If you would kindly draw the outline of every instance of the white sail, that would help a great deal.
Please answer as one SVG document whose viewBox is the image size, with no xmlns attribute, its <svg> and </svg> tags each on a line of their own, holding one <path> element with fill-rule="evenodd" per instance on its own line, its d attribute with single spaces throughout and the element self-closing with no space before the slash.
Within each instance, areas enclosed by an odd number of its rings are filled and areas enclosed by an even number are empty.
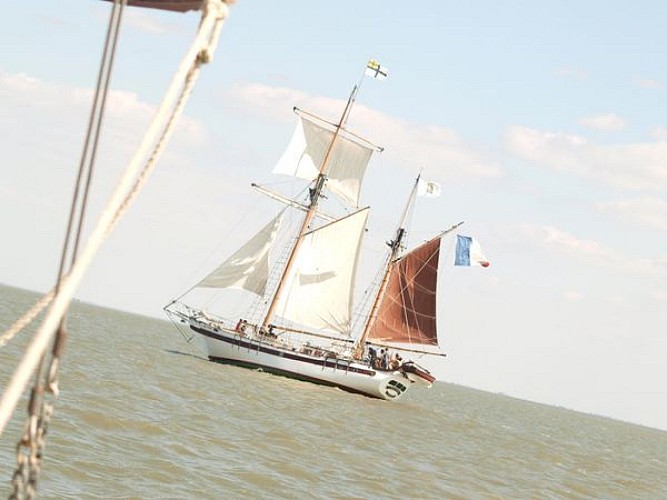
<svg viewBox="0 0 667 500">
<path fill-rule="evenodd" d="M 300 115 L 295 131 L 289 145 L 274 168 L 272 172 L 295 176 L 308 180 L 313 180 L 318 177 L 320 167 L 333 138 L 334 132 Z M 340 135 L 337 139 L 327 165 L 326 174 L 328 178 L 327 188 L 348 203 L 357 207 L 362 180 L 368 163 L 373 152 L 376 148 L 370 145 L 365 145 L 346 136 Z"/>
<path fill-rule="evenodd" d="M 196 287 L 215 288 L 238 288 L 247 290 L 261 296 L 264 292 L 269 273 L 269 251 L 276 237 L 282 216 L 282 212 L 263 228 L 234 254 L 196 285 Z"/>
<path fill-rule="evenodd" d="M 286 278 L 286 286 L 278 300 L 276 313 L 283 318 L 312 328 L 333 330 L 341 333 L 349 332 L 355 275 L 361 242 L 369 210 L 365 208 L 346 217 L 317 229 L 305 235 L 291 271 Z"/>
</svg>

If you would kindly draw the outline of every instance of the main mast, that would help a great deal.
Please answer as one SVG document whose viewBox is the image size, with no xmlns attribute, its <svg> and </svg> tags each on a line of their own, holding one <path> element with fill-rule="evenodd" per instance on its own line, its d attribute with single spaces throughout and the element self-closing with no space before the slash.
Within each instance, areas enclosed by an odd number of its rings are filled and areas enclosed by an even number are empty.
<svg viewBox="0 0 667 500">
<path fill-rule="evenodd" d="M 295 243 L 287 259 L 287 261 L 276 290 L 271 301 L 262 325 L 264 329 L 271 321 L 286 283 L 285 277 L 288 276 L 293 266 L 295 258 L 303 241 L 303 237 L 306 233 L 312 220 L 316 213 L 318 204 L 327 178 L 327 172 L 330 158 L 341 131 L 345 127 L 363 80 L 363 75 L 362 78 L 353 88 L 343 112 L 334 132 L 333 136 L 320 166 L 318 175 L 314 182 L 314 187 L 310 188 L 309 203 L 304 219 L 302 223 Z"/>
<path fill-rule="evenodd" d="M 354 353 L 354 358 L 359 359 L 363 358 L 364 346 L 372 327 L 376 317 L 380 302 L 386 291 L 392 268 L 391 263 L 395 261 L 401 251 L 403 239 L 406 232 L 407 219 L 415 200 L 420 179 L 420 175 L 418 175 L 401 217 L 394 239 L 388 242 L 391 249 L 391 253 L 386 263 L 384 275 L 367 320 L 362 334 L 357 341 Z"/>
</svg>

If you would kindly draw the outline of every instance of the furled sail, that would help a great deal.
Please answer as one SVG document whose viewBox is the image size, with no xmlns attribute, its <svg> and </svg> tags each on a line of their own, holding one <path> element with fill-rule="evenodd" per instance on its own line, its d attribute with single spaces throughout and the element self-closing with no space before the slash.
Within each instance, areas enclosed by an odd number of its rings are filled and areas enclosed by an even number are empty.
<svg viewBox="0 0 667 500">
<path fill-rule="evenodd" d="M 341 333 L 349 332 L 355 275 L 361 242 L 368 215 L 369 209 L 365 208 L 350 215 L 305 234 L 291 270 L 286 278 L 286 285 L 277 302 L 276 314 L 289 321 L 293 321 L 311 328 L 332 330 Z"/>
<path fill-rule="evenodd" d="M 235 253 L 195 286 L 209 288 L 238 288 L 247 290 L 262 296 L 264 293 L 269 274 L 269 251 L 276 237 L 282 216 L 283 211 Z"/>
<path fill-rule="evenodd" d="M 391 264 L 389 281 L 367 339 L 381 342 L 388 342 L 437 345 L 436 314 L 436 293 L 440 243 L 440 236 L 418 247 Z"/>
<path fill-rule="evenodd" d="M 299 116 L 297 125 L 289 145 L 274 168 L 272 172 L 295 176 L 308 180 L 313 180 L 318 177 L 319 170 L 334 136 L 333 131 L 311 120 L 305 116 Z M 334 146 L 327 165 L 326 174 L 328 178 L 327 188 L 352 206 L 357 206 L 363 177 L 368 163 L 372 154 L 377 148 L 368 143 L 364 144 L 359 140 L 355 140 L 352 136 L 339 135 Z"/>
</svg>

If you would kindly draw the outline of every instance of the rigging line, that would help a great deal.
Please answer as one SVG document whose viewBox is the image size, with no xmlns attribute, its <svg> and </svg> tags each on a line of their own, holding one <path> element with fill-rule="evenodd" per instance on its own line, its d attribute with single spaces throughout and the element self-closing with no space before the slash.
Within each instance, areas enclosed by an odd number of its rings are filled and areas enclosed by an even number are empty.
<svg viewBox="0 0 667 500">
<path fill-rule="evenodd" d="M 386 344 L 379 342 L 375 341 L 371 339 L 368 343 L 375 346 L 387 348 L 406 352 L 419 353 L 423 355 L 429 355 L 433 356 L 446 357 L 447 353 L 426 351 L 422 350 L 412 349 L 394 344 Z M 420 360 L 422 356 L 421 355 Z"/>
<path fill-rule="evenodd" d="M 405 324 L 409 326 L 408 315 L 412 316 L 417 325 L 417 331 L 421 334 L 420 317 L 414 303 L 414 294 L 408 294 L 407 298 L 410 302 L 409 307 L 406 303 L 406 296 L 404 292 L 408 287 L 416 282 L 416 278 L 426 267 L 431 265 L 430 261 L 435 256 L 433 253 L 413 275 L 412 279 L 406 282 L 404 287 L 400 289 L 399 293 L 402 301 L 404 316 L 405 314 Z M 408 337 L 409 343 L 412 343 L 412 337 L 411 328 L 407 328 Z M 422 339 L 422 334 L 417 336 Z M 438 270 L 436 265 L 436 277 Z M 438 257 L 439 255 L 439 247 L 438 248 Z M 401 276 L 405 277 L 403 274 Z"/>
<path fill-rule="evenodd" d="M 195 284 L 191 286 L 173 300 L 178 301 L 198 287 L 201 282 L 207 278 L 205 277 L 202 279 L 197 280 Z M 288 207 L 284 207 L 271 221 L 276 221 L 276 219 L 280 219 L 279 226 L 284 225 L 283 218 Z M 205 305 L 206 307 L 210 307 L 218 300 L 218 296 L 222 289 L 218 289 L 218 293 L 211 297 Z M 230 258 L 232 257 L 230 255 L 225 261 L 214 268 L 214 271 L 209 272 L 206 276 L 208 276 L 216 270 Z M 270 249 L 276 246 L 276 237 L 270 245 Z M 241 217 L 240 221 L 244 221 L 248 213 Z M 229 232 L 233 232 L 241 223 L 235 225 L 233 229 Z M 211 256 L 217 250 L 215 250 L 208 255 Z M 256 233 L 255 236 L 259 235 L 261 233 Z M 211 288 L 217 288 L 216 286 Z"/>
<path fill-rule="evenodd" d="M 392 262 L 396 260 L 396 256 L 401 251 L 408 221 L 406 219 L 411 206 L 415 203 L 417 189 L 420 176 L 418 176 L 414 184 L 398 225 L 395 238 L 388 243 L 391 249 L 387 264 L 385 265 L 383 278 L 377 293 L 375 297 L 362 333 L 358 340 L 356 348 L 355 357 L 359 357 L 363 355 L 363 344 L 370 335 L 375 323 L 380 305 L 384 299 L 392 270 Z"/>
<path fill-rule="evenodd" d="M 401 261 L 409 255 L 414 252 L 418 249 L 430 243 L 436 239 L 442 240 L 443 236 L 451 232 L 461 226 L 465 222 L 460 222 L 443 231 L 434 237 L 412 249 L 412 250 L 394 261 L 393 265 L 398 265 L 400 261 Z M 417 276 L 426 266 L 430 264 L 430 260 L 434 257 L 431 255 L 423 264 L 413 276 Z M 403 292 L 406 290 L 408 285 L 415 281 L 413 278 L 409 283 L 406 283 L 406 286 L 398 290 L 402 297 Z M 439 250 L 441 246 L 441 242 L 439 243 Z"/>
<path fill-rule="evenodd" d="M 273 330 L 282 330 L 288 333 L 295 333 L 329 340 L 340 341 L 344 343 L 350 343 L 354 342 L 354 339 L 350 339 L 317 333 L 299 329 L 291 328 L 286 326 L 280 325 L 274 325 L 275 329 Z M 281 332 L 276 332 L 277 335 L 281 335 Z"/>
<path fill-rule="evenodd" d="M 270 198 L 285 204 L 290 207 L 306 212 L 309 207 L 305 204 L 285 196 L 281 194 L 267 189 L 255 183 L 251 183 L 251 186 L 260 193 Z M 316 216 L 330 222 L 335 220 L 335 217 L 317 210 Z"/>
<path fill-rule="evenodd" d="M 108 228 L 108 233 L 112 230 L 137 196 L 147 181 L 174 130 L 174 126 L 177 119 L 181 114 L 199 76 L 201 65 L 211 60 L 212 56 L 209 52 L 215 50 L 213 43 L 217 43 L 217 37 L 215 33 L 219 33 L 225 18 L 221 17 L 212 28 L 213 33 L 209 36 L 208 49 L 205 47 L 199 52 L 185 78 L 185 82 L 174 108 L 152 153 L 127 195 L 117 210 Z"/>
<path fill-rule="evenodd" d="M 172 324 L 175 328 L 180 334 L 183 338 L 183 339 L 190 347 L 199 352 L 199 354 L 203 356 L 204 359 L 208 359 L 207 353 L 202 350 L 197 344 L 192 342 L 195 337 L 194 335 L 190 336 L 186 334 L 180 326 L 170 315 L 169 317 Z"/>
<path fill-rule="evenodd" d="M 101 108 L 97 122 L 94 143 L 95 151 L 97 146 L 103 111 L 105 106 L 108 89 L 122 16 L 124 2 L 120 4 L 120 12 L 117 8 L 118 3 L 114 2 L 108 25 L 101 62 L 88 124 L 87 133 L 82 152 L 68 219 L 68 223 L 62 249 L 60 264 L 55 287 L 42 297 L 20 318 L 11 325 L 0 338 L 0 347 L 4 346 L 19 332 L 31 323 L 52 300 L 58 290 L 61 278 L 65 271 L 65 264 L 74 224 L 76 206 L 79 198 L 80 188 L 89 148 L 98 108 Z M 76 255 L 82 226 L 94 161 L 94 154 L 90 164 L 79 221 L 79 226 L 72 255 L 72 266 Z M 113 37 L 113 49 L 109 57 L 109 46 Z M 102 98 L 100 101 L 100 90 L 105 79 Z M 105 72 L 107 76 L 104 80 Z"/>
<path fill-rule="evenodd" d="M 31 323 L 53 299 L 55 295 L 55 287 L 48 292 L 48 293 L 43 296 L 21 317 L 14 322 L 0 337 L 0 349 L 9 343 L 8 342 L 12 340 L 15 335 Z"/>
<path fill-rule="evenodd" d="M 408 311 L 412 316 L 417 325 L 418 338 L 422 338 L 421 332 L 423 331 L 420 322 L 420 318 L 427 316 L 420 313 L 416 308 L 414 300 L 415 299 L 414 294 L 409 296 L 410 304 L 410 309 L 405 308 L 407 316 Z M 431 268 L 432 266 L 430 262 L 429 262 L 433 257 L 432 255 L 424 265 L 423 268 L 426 268 L 428 263 Z M 411 329 L 408 329 L 408 334 L 410 343 L 412 343 L 412 336 Z M 413 284 L 414 284 L 419 273 L 419 271 L 413 280 Z M 431 318 L 427 317 L 427 319 L 435 319 L 435 315 Z M 437 267 L 436 269 L 436 277 L 437 275 Z M 420 285 L 417 282 L 416 285 Z"/>
<path fill-rule="evenodd" d="M 185 78 L 185 82 L 171 113 L 155 146 L 151 155 L 125 198 L 117 210 L 108 228 L 107 234 L 112 231 L 115 226 L 137 196 L 147 181 L 173 132 L 176 121 L 180 116 L 200 74 L 201 65 L 210 61 L 212 56 L 208 51 L 216 49 L 213 43 L 217 44 L 217 38 L 215 34 L 222 26 L 220 19 L 213 28 L 208 43 L 208 49 L 204 48 L 199 52 Z M 175 299 L 177 300 L 181 298 L 193 288 Z"/>
<path fill-rule="evenodd" d="M 405 279 L 405 284 L 399 288 L 398 295 L 400 299 L 400 302 L 393 298 L 389 299 L 394 303 L 399 303 L 402 307 L 404 314 L 404 320 L 406 325 L 408 324 L 407 317 L 408 312 L 415 313 L 417 312 L 413 309 L 408 309 L 407 304 L 404 303 L 404 293 L 411 284 L 415 282 L 415 278 L 411 279 Z M 430 264 L 431 259 L 434 259 L 432 254 L 427 260 L 425 260 L 421 266 L 414 275 L 416 277 L 426 266 Z M 403 272 L 398 277 L 405 278 Z M 399 265 L 397 260 L 393 265 Z M 406 256 L 410 254 L 408 253 Z"/>
<path fill-rule="evenodd" d="M 193 282 L 199 283 L 201 281 L 203 272 L 210 268 L 209 262 L 213 261 L 214 256 L 220 254 L 222 249 L 229 240 L 230 235 L 237 232 L 238 228 L 245 227 L 248 218 L 252 214 L 256 214 L 256 205 L 253 209 L 243 212 L 242 214 L 229 229 L 220 232 L 222 235 L 220 240 L 215 246 L 204 258 L 183 282 L 183 284 L 177 290 L 186 290 L 175 297 L 172 301 L 178 301 L 191 292 L 197 285 L 187 287 Z M 209 275 L 210 271 L 205 275 Z"/>
<path fill-rule="evenodd" d="M 101 83 L 103 68 L 101 67 L 96 90 L 96 100 L 101 88 L 101 95 L 98 106 L 97 119 L 93 132 L 92 151 L 88 160 L 85 186 L 81 203 L 77 231 L 74 237 L 70 268 L 74 265 L 76 260 L 86 213 L 88 206 L 88 200 L 92 181 L 102 125 L 115 58 L 118 46 L 118 41 L 122 23 L 123 12 L 128 0 L 116 0 L 113 5 L 119 4 L 118 12 L 110 28 L 113 32 L 110 43 L 107 37 L 106 45 L 111 44 L 111 52 L 109 56 L 103 82 Z M 58 386 L 57 375 L 61 357 L 67 338 L 67 331 L 65 325 L 67 311 L 64 311 L 52 349 L 52 356 L 47 377 L 47 390 L 58 397 Z M 89 125 L 87 141 L 90 139 L 91 129 Z M 81 162 L 85 162 L 83 154 Z M 105 55 L 108 49 L 105 45 Z M 63 269 L 58 279 L 60 280 Z"/>
<path fill-rule="evenodd" d="M 113 68 L 118 44 L 118 40 L 122 23 L 121 23 L 123 11 L 126 0 L 122 0 L 120 10 L 113 37 L 111 50 L 106 77 L 103 84 L 102 94 L 99 106 L 99 111 L 95 128 L 91 155 L 90 155 L 88 171 L 84 193 L 82 200 L 82 205 L 77 233 L 74 242 L 74 247 L 72 251 L 72 258 L 71 265 L 73 265 L 77 255 L 80 242 L 81 234 L 84 223 L 90 187 L 94 171 L 95 164 L 104 115 Z"/>
<path fill-rule="evenodd" d="M 360 85 L 354 87 L 348 100 L 339 122 L 329 144 L 318 170 L 318 175 L 310 192 L 310 199 L 309 208 L 299 231 L 299 235 L 291 252 L 286 263 L 285 268 L 274 295 L 271 299 L 266 316 L 262 322 L 262 327 L 265 327 L 270 322 L 279 301 L 284 290 L 285 280 L 293 266 L 301 245 L 304 240 L 303 236 L 307 231 L 313 218 L 322 194 L 323 187 L 327 179 L 327 174 L 329 167 L 329 163 L 341 129 L 345 127 L 355 101 Z"/>
<path fill-rule="evenodd" d="M 342 136 L 347 139 L 349 137 L 356 139 L 356 143 L 369 149 L 372 149 L 379 153 L 383 152 L 385 148 L 377 145 L 357 134 L 345 128 L 341 128 Z M 313 121 L 318 121 L 326 124 L 334 128 L 338 125 L 336 122 L 332 122 L 307 111 L 301 109 L 295 106 L 292 110 L 297 114 L 301 114 L 307 116 Z"/>
<path fill-rule="evenodd" d="M 117 38 L 114 37 L 117 33 L 116 25 L 120 23 L 122 15 L 122 4 L 120 15 L 118 11 L 118 2 L 114 2 L 108 25 L 102 58 L 100 64 L 93 102 L 90 113 L 86 136 L 81 155 L 70 211 L 57 279 L 56 289 L 57 293 L 61 279 L 65 271 L 65 265 L 75 218 L 75 211 L 79 198 L 81 183 L 85 168 L 91 169 L 91 164 L 85 165 L 94 130 L 101 120 L 96 120 L 98 114 L 98 108 L 103 105 L 106 95 L 100 97 L 101 92 L 105 95 L 108 89 L 108 80 L 105 76 L 110 69 L 109 65 L 114 56 L 109 56 L 109 47 L 114 39 L 113 52 L 115 52 Z M 95 134 L 94 142 L 98 140 L 99 134 Z M 90 178 L 90 172 L 86 183 L 89 184 Z M 78 225 L 81 226 L 81 218 Z"/>
<path fill-rule="evenodd" d="M 360 322 L 366 322 L 366 320 L 370 315 L 371 302 L 379 291 L 386 266 L 391 256 L 390 253 L 385 253 L 383 262 L 377 269 L 373 278 L 363 292 L 365 297 L 361 300 L 356 309 L 356 319 L 355 319 L 351 330 L 353 331 L 359 327 Z"/>
<path fill-rule="evenodd" d="M 41 470 L 41 460 L 45 443 L 45 438 L 53 411 L 53 402 L 45 397 L 49 393 L 58 398 L 58 370 L 67 335 L 64 323 L 67 309 L 60 314 L 60 321 L 54 334 L 55 338 L 46 375 L 42 381 L 42 372 L 47 356 L 44 351 L 34 371 L 33 385 L 31 389 L 23 435 L 16 446 L 16 461 L 17 465 L 13 478 L 14 491 L 12 496 L 31 498 L 35 495 L 37 483 Z M 61 259 L 54 295 L 58 294 L 67 256 L 67 249 L 71 239 L 71 232 L 74 222 L 82 175 L 86 172 L 87 178 L 83 198 L 81 202 L 77 232 L 74 238 L 71 265 L 74 263 L 85 214 L 94 164 L 95 152 L 99 139 L 99 134 L 117 42 L 124 7 L 127 0 L 115 0 L 110 18 L 100 70 L 85 144 L 80 163 Z M 89 161 L 86 165 L 86 152 L 90 143 L 93 134 L 93 153 Z M 97 113 L 98 117 L 96 124 L 93 120 Z M 113 49 L 109 57 L 109 45 Z M 103 76 L 106 72 L 106 78 L 102 81 Z"/>
<path fill-rule="evenodd" d="M 137 172 L 141 159 L 145 157 L 150 144 L 155 142 L 158 130 L 168 111 L 168 104 L 172 101 L 194 61 L 209 62 L 228 12 L 227 4 L 221 0 L 206 0 L 203 10 L 203 18 L 194 42 L 184 57 L 163 99 L 162 104 L 155 115 L 137 150 L 127 166 L 124 173 L 76 263 L 62 280 L 60 292 L 54 299 L 49 312 L 33 338 L 11 379 L 0 401 L 0 436 L 6 426 L 30 377 L 53 335 L 58 322 L 97 251 L 108 234 L 109 228 L 115 217 Z"/>
<path fill-rule="evenodd" d="M 149 159 L 145 164 L 135 182 L 118 208 L 108 226 L 107 233 L 112 230 L 127 210 L 147 181 L 155 166 L 157 161 L 173 132 L 176 119 L 181 115 L 185 105 L 192 91 L 194 85 L 199 75 L 201 62 L 198 57 L 195 64 L 187 74 L 185 85 L 181 93 L 174 109 L 166 124 L 160 137 Z"/>
</svg>

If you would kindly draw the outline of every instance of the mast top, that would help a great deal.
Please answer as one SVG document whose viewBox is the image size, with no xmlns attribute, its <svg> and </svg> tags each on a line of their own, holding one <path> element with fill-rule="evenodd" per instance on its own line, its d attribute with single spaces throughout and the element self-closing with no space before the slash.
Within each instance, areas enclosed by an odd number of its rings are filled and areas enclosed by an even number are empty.
<svg viewBox="0 0 667 500">
<path fill-rule="evenodd" d="M 292 270 L 305 236 L 309 229 L 310 224 L 316 213 L 318 205 L 327 177 L 327 172 L 330 160 L 341 131 L 347 122 L 364 76 L 368 75 L 380 79 L 386 78 L 388 71 L 382 67 L 374 60 L 369 60 L 360 81 L 354 86 L 322 160 L 313 186 L 310 190 L 309 202 L 307 210 L 296 240 L 288 257 L 282 274 L 279 280 L 277 288 L 271 300 L 265 318 L 261 326 L 265 327 L 271 322 L 282 294 L 285 290 L 286 280 Z"/>
</svg>

